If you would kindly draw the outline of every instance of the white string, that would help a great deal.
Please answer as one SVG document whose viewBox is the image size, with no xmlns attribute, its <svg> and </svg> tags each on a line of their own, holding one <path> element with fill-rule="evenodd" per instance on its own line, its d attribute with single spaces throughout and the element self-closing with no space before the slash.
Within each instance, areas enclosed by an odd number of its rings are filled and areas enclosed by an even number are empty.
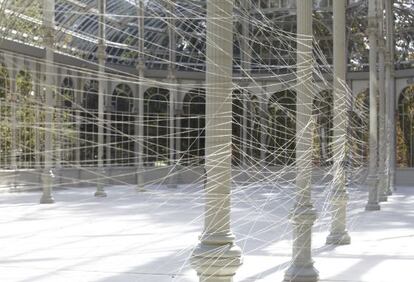
<svg viewBox="0 0 414 282">
<path fill-rule="evenodd" d="M 11 182 L 16 180 L 16 173 L 24 169 L 36 168 L 35 173 L 42 174 L 41 168 L 50 165 L 58 175 L 60 167 L 79 170 L 91 176 L 87 181 L 88 185 L 115 183 L 134 186 L 124 179 L 132 179 L 136 174 L 137 159 L 143 159 L 146 174 L 164 174 L 162 178 L 146 179 L 143 184 L 150 192 L 147 200 L 163 197 L 164 201 L 156 203 L 152 210 L 164 206 L 184 194 L 190 201 L 201 204 L 204 194 L 185 187 L 202 187 L 205 180 L 203 172 L 186 186 L 180 186 L 182 194 L 168 193 L 162 187 L 203 167 L 205 150 L 204 127 L 209 122 L 204 112 L 179 113 L 175 111 L 189 105 L 204 108 L 205 92 L 210 93 L 217 85 L 207 85 L 203 79 L 196 82 L 174 81 L 163 78 L 140 77 L 135 74 L 108 67 L 104 75 L 91 68 L 61 64 L 18 54 L 19 60 L 10 52 L 0 51 L 3 62 L 0 81 L 0 93 L 5 93 L 0 102 L 1 168 L 10 172 L 7 176 Z M 286 15 L 286 19 L 273 19 L 259 8 L 252 0 L 250 13 L 238 7 L 235 14 L 235 39 L 239 42 L 249 42 L 248 50 L 240 51 L 242 56 L 234 65 L 241 73 L 236 73 L 233 88 L 235 99 L 225 102 L 233 105 L 233 111 L 224 113 L 232 117 L 233 137 L 233 177 L 231 201 L 250 207 L 247 212 L 234 219 L 231 225 L 251 224 L 247 233 L 237 235 L 237 244 L 244 249 L 248 240 L 257 240 L 256 247 L 243 252 L 247 254 L 263 249 L 284 238 L 290 238 L 291 231 L 287 224 L 290 205 L 298 193 L 295 188 L 295 162 L 302 162 L 295 158 L 295 145 L 299 139 L 313 146 L 302 157 L 313 156 L 312 171 L 321 175 L 314 188 L 318 204 L 319 220 L 316 226 L 317 230 L 327 230 L 333 212 L 329 203 L 343 169 L 354 185 L 362 184 L 367 157 L 368 107 L 347 87 L 341 103 L 349 118 L 336 126 L 345 126 L 348 133 L 335 139 L 339 144 L 331 142 L 335 129 L 332 122 L 333 110 L 332 83 L 326 77 L 332 74 L 325 52 L 315 40 L 312 72 L 313 78 L 295 72 L 297 34 L 279 28 L 296 16 Z M 120 9 L 107 15 L 107 32 L 125 38 L 124 44 L 108 41 L 109 50 L 122 49 L 117 55 L 107 54 L 121 61 L 135 62 L 139 56 L 144 56 L 149 64 L 156 59 L 159 63 L 198 72 L 202 78 L 208 73 L 197 66 L 198 62 L 204 64 L 205 51 L 198 46 L 205 36 L 205 5 L 194 3 L 196 10 L 190 4 L 177 1 L 146 1 L 145 20 L 159 24 L 151 28 L 158 30 L 145 44 L 148 49 L 141 55 L 137 46 L 140 39 L 132 29 L 138 20 L 137 9 Z M 79 47 L 58 40 L 54 46 L 56 53 L 66 53 L 96 67 L 97 63 L 89 58 L 95 56 L 97 37 L 96 15 L 89 14 L 93 4 L 84 8 L 76 8 L 66 1 L 56 1 L 69 6 L 64 13 L 66 20 L 58 24 L 55 38 L 76 38 Z M 2 16 L 0 22 L 2 39 L 18 40 L 42 47 L 41 6 L 38 1 L 0 1 Z M 96 170 L 98 112 L 97 107 L 97 88 L 93 90 L 73 85 L 81 80 L 85 83 L 94 80 L 119 90 L 123 97 L 113 100 L 114 93 L 107 89 L 103 96 L 107 106 L 113 101 L 125 101 L 128 105 L 128 111 L 105 110 L 109 119 L 104 119 L 104 160 L 106 169 L 118 166 L 127 167 L 120 175 L 112 176 Z M 299 125 L 304 131 L 296 132 L 296 85 L 312 80 L 317 82 L 312 90 L 313 103 L 306 105 L 312 112 L 308 123 Z M 169 59 L 169 45 L 156 38 L 171 29 L 185 50 L 175 50 L 177 57 L 185 58 L 197 55 L 194 65 Z M 51 127 L 55 147 L 49 151 L 44 151 L 45 116 L 49 112 L 55 117 Z M 47 107 L 44 101 L 44 76 L 52 76 L 56 84 L 50 85 L 54 90 L 55 106 Z M 30 64 L 48 64 L 60 70 L 60 74 L 40 72 L 39 76 L 21 64 L 21 59 Z M 84 184 L 84 180 L 64 174 L 53 184 L 54 189 Z M 262 235 L 277 228 L 282 229 L 281 236 L 269 241 L 261 241 Z M 236 30 L 243 21 L 254 27 L 248 37 Z M 12 146 L 14 141 L 18 154 L 17 171 L 11 170 Z M 227 158 L 220 148 L 214 148 L 217 156 L 216 167 L 221 167 Z M 88 109 L 85 103 L 88 94 L 96 98 L 96 110 Z M 184 105 L 185 95 L 192 95 L 203 102 Z M 310 126 L 315 134 L 312 139 L 299 138 Z M 83 30 L 74 26 L 86 23 L 79 20 L 88 16 L 93 18 Z M 12 114 L 16 117 L 16 140 L 12 140 Z M 179 275 L 190 261 L 188 256 L 174 273 Z M 267 195 L 258 201 L 252 201 L 252 194 L 260 191 Z M 72 93 L 71 107 L 65 108 L 61 104 L 68 100 L 68 93 Z M 334 165 L 334 159 L 345 160 L 347 166 L 339 167 Z M 45 164 L 44 154 L 52 155 L 52 163 Z M 71 79 L 73 86 L 61 84 L 66 77 Z M 145 136 L 138 136 L 138 127 L 144 127 Z M 351 216 L 347 224 L 352 228 L 356 216 Z M 138 106 L 143 104 L 148 109 L 138 113 Z M 40 183 L 27 183 L 34 188 L 42 188 Z M 200 222 L 201 215 L 186 223 Z M 276 201 L 280 203 L 283 198 L 287 205 L 272 205 Z M 135 149 L 139 147 L 145 147 L 140 156 Z M 173 105 L 168 99 L 176 91 Z M 146 89 L 146 93 L 137 93 L 140 86 Z M 316 134 L 324 130 L 325 140 Z M 171 4 L 177 12 L 166 11 Z M 174 117 L 168 115 L 171 106 L 174 110 Z M 174 137 L 175 147 L 171 147 L 169 143 Z M 222 175 L 212 176 L 212 183 Z M 124 88 L 126 84 L 131 91 L 122 92 Z M 85 198 L 82 203 L 90 202 L 91 198 Z M 70 224 L 62 223 L 62 227 L 69 228 Z M 318 124 L 318 118 L 324 120 L 324 124 Z M 171 20 L 181 23 L 172 26 Z M 76 160 L 78 150 L 82 158 Z M 321 156 L 321 145 L 326 151 Z M 185 21 L 189 30 L 183 30 Z M 29 90 L 23 94 L 23 85 Z M 176 258 L 187 251 L 183 249 Z M 175 158 L 170 160 L 171 150 Z M 186 50 L 195 50 L 190 55 Z M 13 93 L 12 84 L 17 86 Z M 134 1 L 128 1 L 133 8 Z M 342 149 L 334 151 L 333 146 Z"/>
</svg>

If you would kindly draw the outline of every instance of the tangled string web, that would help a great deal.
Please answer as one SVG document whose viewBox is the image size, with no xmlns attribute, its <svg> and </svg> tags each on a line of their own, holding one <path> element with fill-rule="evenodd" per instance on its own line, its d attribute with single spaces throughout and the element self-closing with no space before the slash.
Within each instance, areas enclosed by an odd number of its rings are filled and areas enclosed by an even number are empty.
<svg viewBox="0 0 414 282">
<path fill-rule="evenodd" d="M 43 48 L 47 42 L 47 30 L 43 25 L 42 1 L 2 0 L 0 22 L 3 47 L 12 42 L 33 48 L 39 53 L 28 55 L 17 55 L 6 48 L 1 50 L 1 160 L 2 173 L 9 183 L 1 189 L 15 191 L 43 188 L 42 177 L 53 174 L 53 188 L 57 202 L 61 201 L 63 210 L 78 204 L 89 208 L 93 202 L 108 206 L 109 214 L 140 213 L 157 221 L 173 221 L 189 234 L 194 242 L 202 227 L 206 176 L 204 165 L 207 151 L 216 153 L 216 165 L 225 171 L 225 162 L 231 157 L 232 171 L 231 185 L 232 225 L 237 244 L 246 256 L 264 252 L 275 252 L 274 245 L 283 242 L 290 247 L 291 231 L 288 216 L 298 192 L 295 183 L 297 158 L 295 154 L 299 139 L 309 148 L 303 155 L 312 156 L 311 168 L 313 197 L 318 214 L 314 232 L 327 232 L 333 212 L 329 201 L 343 172 L 348 178 L 347 185 L 350 196 L 348 225 L 351 230 L 356 216 L 352 207 L 362 199 L 357 187 L 365 180 L 364 169 L 367 153 L 367 104 L 360 101 L 353 103 L 351 90 L 347 87 L 342 100 L 336 101 L 349 118 L 334 126 L 331 62 L 317 38 L 313 40 L 312 78 L 296 74 L 297 36 L 293 23 L 295 18 L 294 9 L 287 10 L 285 17 L 275 18 L 258 6 L 258 1 L 236 2 L 234 13 L 234 47 L 232 99 L 226 101 L 232 110 L 225 113 L 231 120 L 231 132 L 218 133 L 214 138 L 231 140 L 231 156 L 223 154 L 224 147 L 207 148 L 205 128 L 210 122 L 205 113 L 206 98 L 216 86 L 205 83 L 206 17 L 206 1 L 106 1 L 105 70 L 99 69 L 99 10 L 97 1 L 55 1 L 54 23 L 53 60 L 45 59 Z M 172 280 L 179 281 L 188 270 L 194 243 L 170 253 L 170 265 L 159 263 L 154 271 L 172 274 Z M 312 102 L 304 106 L 312 111 L 306 124 L 296 124 L 297 109 L 296 86 L 309 78 L 315 81 L 311 90 Z M 131 222 L 132 226 L 117 230 L 118 235 L 137 229 L 145 238 L 144 230 L 156 230 L 149 220 L 146 224 Z M 106 190 L 108 199 L 101 203 L 92 196 L 96 185 Z M 128 247 L 135 252 L 157 251 L 141 243 L 138 234 L 136 243 Z M 68 221 L 49 227 L 63 229 L 74 223 Z M 346 133 L 333 139 L 337 127 L 346 128 Z M 311 127 L 313 134 L 310 138 L 303 138 L 302 133 Z M 212 184 L 222 175 L 209 175 Z M 99 112 L 100 96 L 104 104 L 104 112 Z M 52 100 L 47 98 L 47 89 L 53 90 Z M 167 236 L 164 242 L 167 246 L 171 237 Z M 161 227 L 157 232 L 169 232 Z M 99 221 L 100 214 L 92 214 Z M 282 29 L 290 24 L 293 29 Z"/>
</svg>

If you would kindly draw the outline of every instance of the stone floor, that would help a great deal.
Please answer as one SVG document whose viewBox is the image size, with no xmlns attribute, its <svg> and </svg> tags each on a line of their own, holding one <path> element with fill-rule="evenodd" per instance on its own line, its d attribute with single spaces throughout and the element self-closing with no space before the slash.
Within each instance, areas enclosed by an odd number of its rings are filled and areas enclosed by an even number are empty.
<svg viewBox="0 0 414 282">
<path fill-rule="evenodd" d="M 0 281 L 98 281 L 102 282 L 123 281 L 181 281 L 185 282 L 198 281 L 194 271 L 189 266 L 189 257 L 202 228 L 203 194 L 199 187 L 183 186 L 172 188 L 161 186 L 148 187 L 145 193 L 135 192 L 132 186 L 106 187 L 108 198 L 93 198 L 94 188 L 66 188 L 55 191 L 56 204 L 50 205 L 39 205 L 40 191 L 0 194 Z M 328 192 L 324 187 L 314 187 L 314 197 L 319 214 L 319 218 L 314 228 L 313 251 L 315 266 L 320 272 L 321 281 L 414 282 L 414 187 L 400 187 L 388 201 L 382 204 L 382 212 L 364 212 L 364 206 L 367 195 L 363 188 L 350 188 L 351 202 L 349 206 L 349 227 L 353 244 L 346 246 L 334 247 L 324 246 L 329 226 L 329 207 L 326 199 Z M 233 230 L 244 253 L 244 263 L 234 279 L 239 282 L 262 281 L 281 281 L 291 255 L 291 232 L 287 217 L 292 202 L 293 188 L 268 185 L 259 187 L 234 187 L 232 223 Z"/>
</svg>

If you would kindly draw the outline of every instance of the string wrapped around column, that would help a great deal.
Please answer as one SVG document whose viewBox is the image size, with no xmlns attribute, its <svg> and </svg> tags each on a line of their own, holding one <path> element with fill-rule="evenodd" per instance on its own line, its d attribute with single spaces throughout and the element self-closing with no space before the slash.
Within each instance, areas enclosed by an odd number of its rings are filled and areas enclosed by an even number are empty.
<svg viewBox="0 0 414 282">
<path fill-rule="evenodd" d="M 297 101 L 296 126 L 296 195 L 294 206 L 290 215 L 291 221 L 293 225 L 293 240 L 292 261 L 290 267 L 286 270 L 284 282 L 310 282 L 317 281 L 319 276 L 318 271 L 314 268 L 311 253 L 311 247 L 312 227 L 316 218 L 316 213 L 311 200 L 312 156 L 312 147 L 313 125 L 312 119 L 313 83 L 313 49 L 312 45 L 313 41 L 312 14 L 313 0 L 299 0 L 297 4 L 297 77 L 302 78 L 296 81 Z"/>
<path fill-rule="evenodd" d="M 46 204 L 55 203 L 52 194 L 52 188 L 54 176 L 52 168 L 53 166 L 53 130 L 53 110 L 54 106 L 53 91 L 54 81 L 53 76 L 55 75 L 54 66 L 54 53 L 53 49 L 54 39 L 54 20 L 55 12 L 54 14 L 55 5 L 54 0 L 43 0 L 43 12 L 45 33 L 44 36 L 46 53 L 45 54 L 45 92 L 46 99 L 45 120 L 45 136 L 44 159 L 44 167 L 42 175 L 41 175 L 43 191 L 40 201 L 41 204 Z"/>
<path fill-rule="evenodd" d="M 333 123 L 334 131 L 333 145 L 334 159 L 334 170 L 335 172 L 331 197 L 331 206 L 332 220 L 330 233 L 327 239 L 327 244 L 341 245 L 350 243 L 350 237 L 346 229 L 346 209 L 349 197 L 346 188 L 345 161 L 346 156 L 348 116 L 346 102 L 348 90 L 346 83 L 346 22 L 345 18 L 346 12 L 346 0 L 337 0 L 333 2 L 333 18 L 334 22 L 333 43 L 334 47 L 333 53 L 334 77 L 333 75 L 334 113 Z"/>
<path fill-rule="evenodd" d="M 242 263 L 242 256 L 240 248 L 234 244 L 235 237 L 232 233 L 230 223 L 231 174 L 232 104 L 232 74 L 233 44 L 233 0 L 209 0 L 207 4 L 207 13 L 206 92 L 206 162 L 205 166 L 207 175 L 205 187 L 206 198 L 204 220 L 204 230 L 200 237 L 200 243 L 192 253 L 192 263 L 202 282 L 231 282 L 236 271 Z"/>
</svg>

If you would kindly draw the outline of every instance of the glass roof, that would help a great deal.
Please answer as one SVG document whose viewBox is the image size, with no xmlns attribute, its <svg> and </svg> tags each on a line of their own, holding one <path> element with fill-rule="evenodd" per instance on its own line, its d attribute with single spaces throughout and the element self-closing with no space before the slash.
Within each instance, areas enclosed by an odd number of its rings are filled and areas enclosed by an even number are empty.
<svg viewBox="0 0 414 282">
<path fill-rule="evenodd" d="M 236 0 L 235 11 L 234 62 L 235 70 L 240 69 L 247 57 L 251 57 L 251 72 L 284 71 L 295 64 L 295 47 L 294 36 L 296 29 L 295 0 L 260 0 L 242 1 Z M 167 69 L 170 63 L 169 32 L 171 26 L 176 38 L 175 61 L 174 67 L 181 71 L 204 70 L 205 64 L 206 0 L 176 0 L 171 10 L 171 1 L 163 0 L 144 0 L 145 12 L 144 28 L 145 34 L 144 55 L 147 69 Z M 89 60 L 96 60 L 98 25 L 97 0 L 55 0 L 56 11 L 55 15 L 56 29 L 55 46 L 58 51 Z M 106 19 L 106 37 L 108 62 L 127 65 L 136 65 L 139 57 L 139 0 L 107 0 Z M 42 46 L 41 11 L 41 0 L 0 0 L 1 10 L 5 15 L 0 22 L 3 37 L 34 45 Z M 349 65 L 352 70 L 364 70 L 368 61 L 367 30 L 367 0 L 350 0 L 347 11 L 349 52 Z M 399 0 L 394 3 L 395 11 L 397 55 L 396 59 L 399 67 L 413 67 L 414 55 L 414 4 L 412 0 Z M 327 59 L 319 64 L 330 64 L 332 60 L 332 0 L 315 0 L 314 25 L 315 39 Z M 243 52 L 241 47 L 246 37 L 251 46 L 249 53 Z"/>
</svg>

